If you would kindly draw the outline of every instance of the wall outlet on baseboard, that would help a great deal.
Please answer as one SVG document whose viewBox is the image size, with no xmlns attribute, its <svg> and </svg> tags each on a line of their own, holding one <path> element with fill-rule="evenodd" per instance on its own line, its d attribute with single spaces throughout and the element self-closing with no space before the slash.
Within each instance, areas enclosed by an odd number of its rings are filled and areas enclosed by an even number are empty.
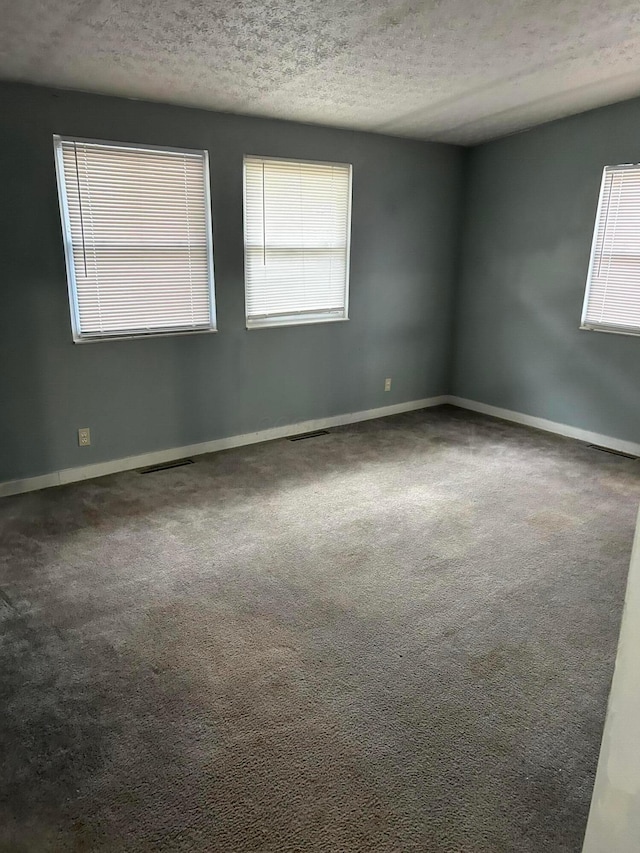
<svg viewBox="0 0 640 853">
<path fill-rule="evenodd" d="M 386 378 L 384 388 L 385 392 L 387 392 L 391 390 L 391 385 L 392 381 L 391 378 Z"/>
<path fill-rule="evenodd" d="M 80 428 L 78 431 L 78 443 L 80 447 L 90 446 L 91 442 L 90 433 L 90 428 Z"/>
</svg>

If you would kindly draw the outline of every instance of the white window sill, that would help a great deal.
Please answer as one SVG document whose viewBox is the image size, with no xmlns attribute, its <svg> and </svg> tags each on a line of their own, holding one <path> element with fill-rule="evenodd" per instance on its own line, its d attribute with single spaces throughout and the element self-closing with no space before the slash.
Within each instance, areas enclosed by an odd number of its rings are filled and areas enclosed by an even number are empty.
<svg viewBox="0 0 640 853">
<path fill-rule="evenodd" d="M 581 330 L 592 331 L 631 336 L 640 336 L 640 328 L 628 328 L 604 326 L 582 324 L 579 328 Z"/>
<path fill-rule="evenodd" d="M 317 324 L 344 322 L 348 321 L 349 317 L 322 317 L 317 315 L 307 318 L 298 317 L 280 318 L 269 318 L 247 321 L 246 326 L 247 330 L 251 330 L 269 328 L 277 328 L 289 326 L 293 326 Z"/>
<path fill-rule="evenodd" d="M 73 342 L 76 344 L 97 343 L 104 342 L 130 340 L 137 340 L 151 338 L 206 334 L 217 333 L 217 328 L 210 328 L 208 329 L 195 329 L 151 332 L 145 333 L 137 332 L 128 334 L 74 337 Z"/>
</svg>

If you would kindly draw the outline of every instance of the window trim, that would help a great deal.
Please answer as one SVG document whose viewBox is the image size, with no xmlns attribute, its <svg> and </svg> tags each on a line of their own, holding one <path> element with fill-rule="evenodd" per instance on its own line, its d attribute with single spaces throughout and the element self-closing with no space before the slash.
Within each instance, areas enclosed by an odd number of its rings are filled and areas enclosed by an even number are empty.
<svg viewBox="0 0 640 853">
<path fill-rule="evenodd" d="M 603 207 L 604 189 L 608 172 L 619 170 L 640 170 L 640 164 L 635 163 L 626 163 L 614 165 L 608 165 L 603 168 L 599 191 L 598 201 L 593 229 L 591 248 L 579 330 L 591 331 L 630 336 L 640 336 L 640 327 L 624 327 L 602 323 L 588 323 L 585 318 L 588 310 L 592 281 L 592 277 L 597 239 L 598 226 Z"/>
<path fill-rule="evenodd" d="M 310 325 L 349 321 L 349 308 L 350 286 L 353 177 L 353 165 L 347 162 L 287 157 L 277 157 L 246 153 L 243 157 L 242 171 L 243 175 L 243 259 L 245 318 L 245 328 L 249 331 L 270 328 L 282 328 L 291 326 Z M 344 308 L 340 315 L 317 311 L 308 313 L 307 317 L 301 312 L 279 316 L 275 315 L 250 320 L 248 314 L 246 275 L 246 243 L 247 221 L 246 186 L 246 163 L 247 159 L 256 159 L 267 162 L 298 163 L 307 163 L 313 165 L 347 167 L 349 171 L 348 190 L 346 249 L 347 257 L 345 281 Z"/>
<path fill-rule="evenodd" d="M 58 134 L 54 134 L 53 139 L 56 179 L 61 220 L 68 294 L 70 309 L 73 343 L 77 344 L 200 334 L 208 334 L 217 332 L 217 321 L 215 299 L 215 280 L 213 250 L 212 215 L 209 153 L 207 149 L 193 149 L 171 146 L 131 143 Z M 62 146 L 62 142 L 71 142 L 101 146 L 106 148 L 142 151 L 158 151 L 203 156 L 203 177 L 205 196 L 205 219 L 208 274 L 208 291 L 210 326 L 202 329 L 178 328 L 160 328 L 150 331 L 140 331 L 124 334 L 86 334 L 81 332 L 70 221 L 67 200 Z"/>
</svg>

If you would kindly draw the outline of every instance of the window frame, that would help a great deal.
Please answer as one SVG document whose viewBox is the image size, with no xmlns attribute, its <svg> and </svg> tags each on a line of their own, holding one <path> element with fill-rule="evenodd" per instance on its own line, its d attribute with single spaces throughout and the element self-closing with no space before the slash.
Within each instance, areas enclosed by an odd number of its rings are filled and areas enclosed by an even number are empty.
<svg viewBox="0 0 640 853">
<path fill-rule="evenodd" d="M 243 157 L 242 171 L 243 175 L 243 261 L 245 312 L 245 328 L 251 331 L 259 329 L 346 322 L 350 320 L 349 313 L 351 249 L 353 182 L 353 164 L 344 162 L 300 158 L 267 156 L 247 153 Z M 300 163 L 323 166 L 339 166 L 348 168 L 348 189 L 346 247 L 346 269 L 344 289 L 344 316 L 327 316 L 320 312 L 307 312 L 306 318 L 303 313 L 267 317 L 257 320 L 250 320 L 248 312 L 247 289 L 246 241 L 247 231 L 247 179 L 246 166 L 247 160 L 296 164 Z"/>
<path fill-rule="evenodd" d="M 208 149 L 192 149 L 180 147 L 114 141 L 61 134 L 53 134 L 56 179 L 61 222 L 73 342 L 77 344 L 186 335 L 217 333 L 217 322 L 215 298 L 215 284 L 209 154 Z M 81 329 L 71 229 L 67 198 L 62 143 L 65 142 L 94 145 L 109 148 L 143 151 L 154 151 L 202 156 L 203 162 L 203 173 L 207 264 L 208 270 L 208 298 L 210 322 L 209 327 L 200 329 L 180 328 L 168 328 L 119 334 L 92 334 L 82 333 Z"/>
<path fill-rule="evenodd" d="M 605 186 L 608 172 L 623 170 L 640 170 L 640 163 L 625 163 L 614 165 L 607 165 L 603 167 L 599 191 L 598 201 L 594 223 L 588 270 L 587 275 L 579 329 L 582 330 L 630 336 L 640 336 L 640 326 L 617 326 L 613 324 L 587 322 L 586 317 L 588 311 L 592 282 L 593 270 L 596 258 L 596 248 L 600 219 L 603 208 Z"/>
</svg>

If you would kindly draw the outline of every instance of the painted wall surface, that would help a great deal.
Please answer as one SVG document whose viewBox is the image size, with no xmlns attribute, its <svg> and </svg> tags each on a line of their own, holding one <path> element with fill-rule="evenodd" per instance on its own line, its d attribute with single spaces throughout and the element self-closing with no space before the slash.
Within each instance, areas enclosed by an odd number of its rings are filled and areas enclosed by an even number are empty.
<svg viewBox="0 0 640 853">
<path fill-rule="evenodd" d="M 631 441 L 640 441 L 640 338 L 579 330 L 580 319 L 602 170 L 605 165 L 640 161 L 640 99 L 583 114 L 478 147 L 470 152 L 460 280 L 456 308 L 456 338 L 451 394 Z"/>
<path fill-rule="evenodd" d="M 0 168 L 2 192 L 0 212 L 0 481 L 319 418 L 422 398 L 447 392 L 455 247 L 459 229 L 463 150 L 455 147 L 296 124 L 218 114 L 151 103 L 7 84 L 0 86 Z M 52 144 L 53 133 L 210 150 L 218 334 L 79 344 L 72 343 Z M 242 158 L 244 153 L 353 163 L 353 208 L 349 322 L 246 331 L 244 317 L 242 205 Z M 77 448 L 77 428 L 91 427 L 92 447 Z M 393 377 L 392 392 L 384 393 L 384 378 Z"/>
<path fill-rule="evenodd" d="M 588 821 L 583 853 L 636 853 L 640 847 L 640 668 L 637 651 L 640 647 L 640 515 L 632 555 L 617 656 L 591 807 Z"/>
</svg>

